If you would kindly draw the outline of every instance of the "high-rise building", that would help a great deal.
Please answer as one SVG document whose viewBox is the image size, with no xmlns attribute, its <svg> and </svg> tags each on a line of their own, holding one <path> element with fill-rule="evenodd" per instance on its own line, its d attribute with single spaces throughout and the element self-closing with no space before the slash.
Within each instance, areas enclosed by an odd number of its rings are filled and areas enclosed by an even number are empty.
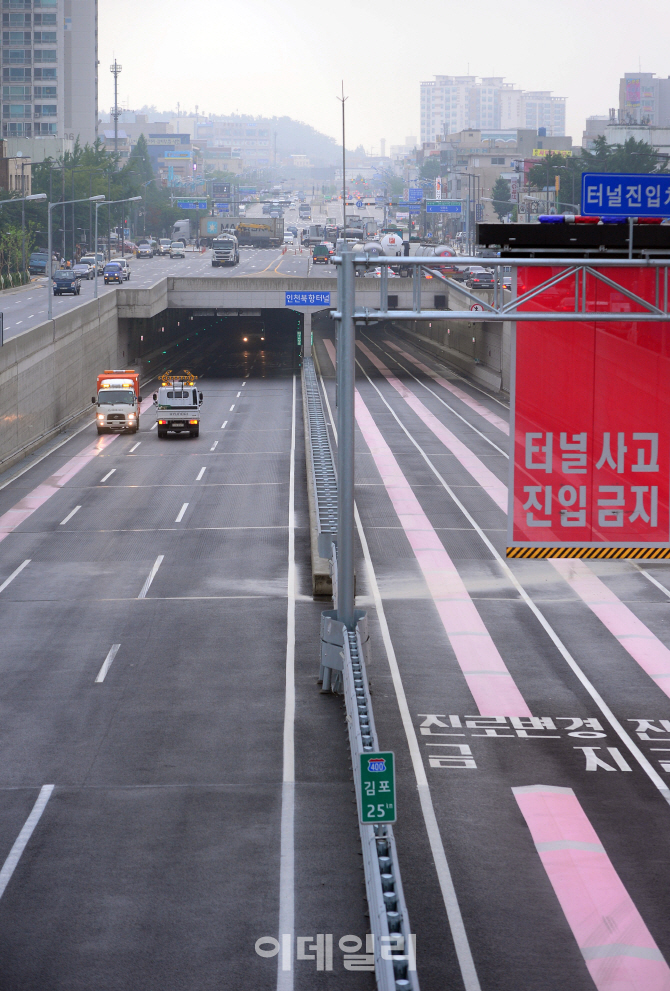
<svg viewBox="0 0 670 991">
<path fill-rule="evenodd" d="M 2 93 L 1 116 L 3 138 L 55 137 L 93 143 L 97 136 L 98 40 L 97 36 L 98 0 L 2 0 Z"/>
<path fill-rule="evenodd" d="M 545 127 L 548 136 L 565 136 L 565 98 L 555 97 L 549 92 L 528 92 L 517 89 L 513 84 L 505 83 L 502 77 L 477 77 L 469 76 L 435 76 L 433 81 L 421 82 L 420 90 L 421 143 L 431 143 L 440 135 L 446 135 L 466 129 L 490 130 Z"/>
<path fill-rule="evenodd" d="M 670 79 L 655 78 L 655 73 L 626 73 L 620 81 L 619 96 L 619 124 L 636 124 L 665 127 L 670 126 Z"/>
</svg>

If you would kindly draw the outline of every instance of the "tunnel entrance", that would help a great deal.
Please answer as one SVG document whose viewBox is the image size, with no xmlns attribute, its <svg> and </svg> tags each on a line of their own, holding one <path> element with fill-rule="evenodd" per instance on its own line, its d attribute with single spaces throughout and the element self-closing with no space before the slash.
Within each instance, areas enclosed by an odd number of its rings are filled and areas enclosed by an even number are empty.
<svg viewBox="0 0 670 991">
<path fill-rule="evenodd" d="M 124 347 L 131 366 L 139 367 L 144 376 L 156 375 L 168 369 L 187 367 L 196 375 L 217 378 L 245 376 L 271 377 L 292 375 L 301 369 L 303 336 L 302 315 L 290 309 L 203 310 L 168 309 L 152 318 L 126 320 Z"/>
</svg>

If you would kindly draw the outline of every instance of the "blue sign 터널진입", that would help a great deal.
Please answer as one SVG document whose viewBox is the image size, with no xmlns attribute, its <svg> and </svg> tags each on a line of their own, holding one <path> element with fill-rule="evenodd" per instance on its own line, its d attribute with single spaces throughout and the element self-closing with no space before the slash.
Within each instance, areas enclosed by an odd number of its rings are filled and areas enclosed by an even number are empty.
<svg viewBox="0 0 670 991">
<path fill-rule="evenodd" d="M 586 216 L 655 217 L 670 217 L 670 175 L 650 174 L 582 173 L 582 214 Z"/>
<path fill-rule="evenodd" d="M 457 200 L 427 200 L 426 207 L 426 213 L 443 213 L 460 214 L 462 211 L 461 201 Z"/>
<path fill-rule="evenodd" d="M 187 210 L 207 210 L 207 200 L 177 200 L 177 204 L 178 209 Z"/>
<path fill-rule="evenodd" d="M 291 306 L 295 305 L 302 306 L 330 306 L 330 292 L 291 292 L 287 291 L 285 294 L 285 306 Z"/>
</svg>

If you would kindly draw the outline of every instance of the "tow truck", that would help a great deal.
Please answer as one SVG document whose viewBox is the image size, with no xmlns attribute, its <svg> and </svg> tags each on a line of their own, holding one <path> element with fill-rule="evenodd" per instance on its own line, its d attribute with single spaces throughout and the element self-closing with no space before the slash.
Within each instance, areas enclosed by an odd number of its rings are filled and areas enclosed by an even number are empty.
<svg viewBox="0 0 670 991">
<path fill-rule="evenodd" d="M 186 370 L 175 372 L 170 370 L 159 376 L 159 391 L 152 396 L 157 408 L 157 436 L 162 439 L 167 438 L 168 432 L 181 433 L 189 433 L 191 437 L 199 436 L 200 410 L 204 395 L 196 387 L 197 376 Z"/>
</svg>

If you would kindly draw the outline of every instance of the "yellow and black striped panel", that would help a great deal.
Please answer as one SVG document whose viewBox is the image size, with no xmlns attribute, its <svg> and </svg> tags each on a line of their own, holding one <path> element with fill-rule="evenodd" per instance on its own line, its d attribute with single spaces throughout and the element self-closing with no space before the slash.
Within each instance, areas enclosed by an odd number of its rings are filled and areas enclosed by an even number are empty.
<svg viewBox="0 0 670 991">
<path fill-rule="evenodd" d="M 643 548 L 639 547 L 507 547 L 506 557 L 511 558 L 533 559 L 550 558 L 630 559 L 644 559 L 648 560 L 670 558 L 670 547 Z"/>
</svg>

